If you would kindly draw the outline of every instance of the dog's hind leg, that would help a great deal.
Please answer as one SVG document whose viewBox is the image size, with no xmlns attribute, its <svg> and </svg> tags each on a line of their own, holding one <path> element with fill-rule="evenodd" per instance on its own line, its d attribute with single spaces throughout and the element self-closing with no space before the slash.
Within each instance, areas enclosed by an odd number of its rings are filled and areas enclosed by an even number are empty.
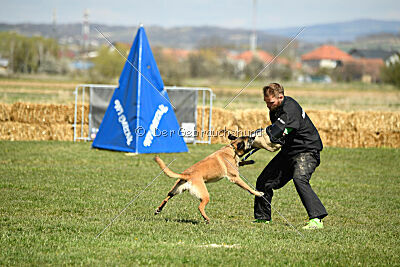
<svg viewBox="0 0 400 267">
<path fill-rule="evenodd" d="M 198 207 L 199 210 L 206 223 L 208 224 L 210 221 L 209 217 L 207 216 L 205 212 L 205 208 L 208 203 L 210 199 L 208 191 L 203 181 L 193 184 L 191 189 L 190 189 L 192 194 L 196 195 L 200 200 L 201 201 L 199 206 Z"/>
<path fill-rule="evenodd" d="M 208 217 L 205 212 L 205 206 L 208 204 L 209 200 L 209 196 L 207 196 L 203 198 L 202 197 L 201 202 L 198 208 L 206 223 L 208 224 L 210 221 L 210 219 Z"/>
<path fill-rule="evenodd" d="M 187 182 L 185 181 L 180 179 L 178 180 L 177 180 L 175 184 L 169 192 L 167 197 L 163 200 L 159 207 L 156 209 L 155 214 L 155 215 L 159 214 L 170 199 L 174 196 L 182 192 L 182 186 Z"/>
</svg>

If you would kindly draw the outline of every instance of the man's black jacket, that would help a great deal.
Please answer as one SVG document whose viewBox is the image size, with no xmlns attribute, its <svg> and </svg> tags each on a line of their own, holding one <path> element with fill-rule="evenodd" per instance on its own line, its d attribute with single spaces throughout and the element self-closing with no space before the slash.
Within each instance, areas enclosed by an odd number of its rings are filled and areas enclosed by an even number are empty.
<svg viewBox="0 0 400 267">
<path fill-rule="evenodd" d="M 287 128 L 291 128 L 294 130 L 284 137 L 284 144 L 281 149 L 281 152 L 291 156 L 303 152 L 321 151 L 323 149 L 323 145 L 321 139 L 317 130 L 308 116 L 299 104 L 291 97 L 285 96 L 280 106 L 270 112 L 270 119 L 273 125 L 279 128 L 282 132 Z"/>
</svg>

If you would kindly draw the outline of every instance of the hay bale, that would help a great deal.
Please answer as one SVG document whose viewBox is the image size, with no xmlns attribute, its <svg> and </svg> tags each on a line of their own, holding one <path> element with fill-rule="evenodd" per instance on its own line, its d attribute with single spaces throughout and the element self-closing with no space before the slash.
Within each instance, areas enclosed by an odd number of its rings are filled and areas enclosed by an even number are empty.
<svg viewBox="0 0 400 267">
<path fill-rule="evenodd" d="M 400 112 L 386 112 L 364 111 L 354 112 L 307 110 L 307 113 L 318 129 L 325 146 L 346 147 L 391 147 L 400 148 Z M 33 104 L 25 103 L 16 103 L 11 105 L 5 104 L 0 104 L 0 140 L 73 140 L 74 105 Z M 208 117 L 210 112 L 208 107 L 203 111 L 202 107 L 197 108 L 197 132 L 200 140 L 207 140 L 210 134 L 212 143 L 229 143 L 228 137 L 229 132 L 236 135 L 249 135 L 250 131 L 270 125 L 268 109 L 233 111 L 213 107 L 211 132 L 208 131 L 209 127 Z M 84 104 L 84 135 L 88 135 L 88 118 L 89 106 Z M 81 133 L 81 105 L 77 110 L 77 133 Z M 204 128 L 201 132 L 201 115 L 204 115 Z"/>
<path fill-rule="evenodd" d="M 0 103 L 0 121 L 9 121 L 10 119 L 11 105 L 9 104 L 4 104 Z"/>
<path fill-rule="evenodd" d="M 241 110 L 243 111 L 239 111 L 235 112 L 234 117 L 235 115 L 236 126 L 242 131 L 247 133 L 244 135 L 248 135 L 248 132 L 256 129 L 265 127 L 271 124 L 269 117 L 269 112 L 266 110 Z"/>
<path fill-rule="evenodd" d="M 37 140 L 39 141 L 44 140 L 73 141 L 73 125 L 65 123 L 61 124 L 55 124 L 33 123 L 26 123 L 6 121 L 7 122 L 0 122 L 0 140 L 9 140 L 13 141 L 30 140 Z M 86 124 L 84 127 L 84 133 L 88 135 L 88 127 Z M 76 130 L 81 131 L 80 126 Z"/>
<path fill-rule="evenodd" d="M 202 107 L 198 107 L 197 112 L 198 112 L 197 121 L 197 132 L 200 140 L 208 140 L 208 136 L 211 136 L 212 143 L 219 142 L 225 138 L 222 137 L 227 136 L 227 132 L 233 129 L 233 128 L 236 123 L 234 118 L 234 114 L 232 111 L 228 111 L 224 109 L 218 108 L 213 108 L 212 113 L 211 133 L 209 130 L 209 120 L 208 122 L 209 114 L 209 108 L 205 108 L 204 113 Z M 201 115 L 205 116 L 204 119 L 204 127 L 202 132 L 201 128 L 202 124 Z"/>
<path fill-rule="evenodd" d="M 319 132 L 322 140 L 324 144 L 324 146 L 329 147 L 357 148 L 383 147 L 398 148 L 400 147 L 400 132 L 386 131 L 379 132 L 369 131 L 335 130 L 328 131 L 321 130 Z"/>
<path fill-rule="evenodd" d="M 400 132 L 400 112 L 384 112 L 366 111 L 352 112 L 332 111 L 306 110 L 307 113 L 319 131 L 322 139 L 325 146 L 346 147 L 400 147 L 398 136 Z M 212 122 L 211 143 L 229 143 L 227 138 L 228 132 L 238 135 L 247 135 L 252 130 L 270 125 L 268 110 L 247 110 L 234 112 L 218 108 L 213 109 Z M 197 125 L 197 131 L 200 131 L 201 120 L 201 116 L 198 116 Z M 208 129 L 208 119 L 205 119 L 205 128 Z M 202 109 L 198 108 L 198 115 L 202 114 Z M 209 110 L 207 107 L 205 114 L 208 118 Z M 202 140 L 206 140 L 208 135 L 204 134 Z"/>
<path fill-rule="evenodd" d="M 331 111 L 321 111 L 309 110 L 307 113 L 315 125 L 318 129 L 331 130 L 351 130 L 356 131 L 360 130 L 381 131 L 395 131 L 400 129 L 400 112 L 386 112 L 364 111 L 351 112 Z"/>
<path fill-rule="evenodd" d="M 68 108 L 65 119 L 65 122 L 73 124 L 74 123 L 74 119 L 75 105 L 73 104 L 71 104 Z M 79 123 L 80 124 L 82 120 L 82 106 L 83 105 L 79 104 L 77 106 L 77 123 Z M 88 124 L 89 104 L 85 104 L 84 107 L 84 124 Z"/>
<path fill-rule="evenodd" d="M 15 122 L 30 123 L 74 123 L 74 105 L 66 105 L 44 104 L 40 104 L 20 103 L 20 102 L 12 105 L 10 113 L 10 119 Z M 84 123 L 88 123 L 88 118 L 89 106 L 85 104 L 84 109 Z M 81 123 L 82 113 L 82 106 L 78 106 L 77 113 L 77 123 Z"/>
</svg>

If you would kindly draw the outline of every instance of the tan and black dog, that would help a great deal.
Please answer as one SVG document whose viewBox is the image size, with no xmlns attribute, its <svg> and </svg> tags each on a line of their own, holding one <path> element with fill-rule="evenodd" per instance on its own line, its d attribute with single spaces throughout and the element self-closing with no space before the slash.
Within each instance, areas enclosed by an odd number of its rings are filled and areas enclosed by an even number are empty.
<svg viewBox="0 0 400 267">
<path fill-rule="evenodd" d="M 163 161 L 158 156 L 154 159 L 167 176 L 178 179 L 175 184 L 169 192 L 167 198 L 165 198 L 155 212 L 155 214 L 160 213 L 170 198 L 187 190 L 193 195 L 198 198 L 201 202 L 198 208 L 207 224 L 210 220 L 205 212 L 205 207 L 209 201 L 209 194 L 205 184 L 211 182 L 216 182 L 226 177 L 230 181 L 234 183 L 256 196 L 262 196 L 263 193 L 252 189 L 241 179 L 238 171 L 238 167 L 245 164 L 240 164 L 240 158 L 251 150 L 254 139 L 253 137 L 240 137 L 238 138 L 231 135 L 228 138 L 232 140 L 230 144 L 222 148 L 203 159 L 187 169 L 181 174 L 176 173 L 169 169 Z"/>
</svg>

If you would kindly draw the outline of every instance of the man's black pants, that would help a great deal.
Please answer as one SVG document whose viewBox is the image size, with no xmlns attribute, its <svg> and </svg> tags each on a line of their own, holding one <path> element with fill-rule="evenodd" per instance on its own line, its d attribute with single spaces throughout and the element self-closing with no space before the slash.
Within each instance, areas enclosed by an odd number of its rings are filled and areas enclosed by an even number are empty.
<svg viewBox="0 0 400 267">
<path fill-rule="evenodd" d="M 256 188 L 259 191 L 264 192 L 264 197 L 255 197 L 254 210 L 254 215 L 256 219 L 260 219 L 271 220 L 271 203 L 273 195 L 273 190 L 281 188 L 292 179 L 303 204 L 307 211 L 309 219 L 317 218 L 321 219 L 328 215 L 326 210 L 320 200 L 311 187 L 309 183 L 312 174 L 320 163 L 319 152 L 310 152 L 300 153 L 294 156 L 288 156 L 281 152 L 279 152 L 269 163 L 264 169 L 257 179 Z"/>
</svg>

